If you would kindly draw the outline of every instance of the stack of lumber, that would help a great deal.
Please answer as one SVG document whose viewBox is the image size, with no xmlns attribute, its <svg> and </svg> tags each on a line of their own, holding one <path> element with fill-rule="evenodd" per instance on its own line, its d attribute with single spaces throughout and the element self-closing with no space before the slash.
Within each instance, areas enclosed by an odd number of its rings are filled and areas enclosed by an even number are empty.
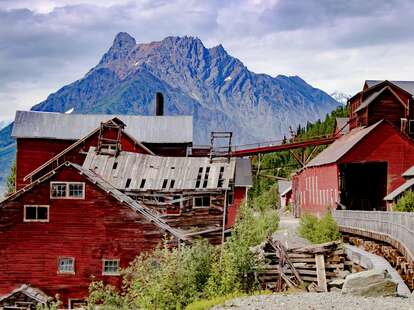
<svg viewBox="0 0 414 310">
<path fill-rule="evenodd" d="M 289 282 L 284 285 L 278 285 L 278 280 L 280 283 L 280 278 L 292 277 L 296 274 L 300 278 L 296 279 L 296 283 L 315 283 L 316 285 L 311 285 L 318 291 L 327 291 L 329 282 L 344 278 L 351 272 L 347 271 L 352 268 L 352 264 L 346 260 L 346 255 L 341 243 L 338 241 L 286 250 L 286 258 L 281 257 L 280 252 L 275 249 L 274 243 L 278 241 L 269 240 L 266 243 L 261 245 L 262 253 L 264 260 L 264 265 L 257 275 L 263 289 L 269 289 L 275 291 L 280 291 L 290 287 Z M 283 264 L 280 263 L 284 260 Z"/>
</svg>

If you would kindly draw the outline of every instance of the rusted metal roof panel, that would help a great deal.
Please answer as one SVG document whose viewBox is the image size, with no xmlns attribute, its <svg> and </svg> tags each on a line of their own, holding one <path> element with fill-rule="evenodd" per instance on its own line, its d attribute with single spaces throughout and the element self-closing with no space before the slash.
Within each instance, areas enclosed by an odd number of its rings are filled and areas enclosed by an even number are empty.
<svg viewBox="0 0 414 310">
<path fill-rule="evenodd" d="M 23 111 L 17 111 L 12 132 L 12 136 L 16 138 L 44 138 L 68 140 L 77 140 L 83 137 L 95 129 L 99 127 L 100 123 L 107 121 L 116 117 L 126 124 L 125 131 L 137 140 L 144 143 L 191 143 L 193 139 L 193 131 L 192 116 L 150 116 L 128 115 L 66 114 L 62 113 Z"/>
<path fill-rule="evenodd" d="M 206 190 L 229 189 L 229 185 L 231 181 L 235 181 L 236 159 L 232 158 L 215 159 L 211 163 L 210 158 L 200 157 L 164 157 L 126 152 L 121 152 L 119 156 L 115 157 L 96 153 L 95 148 L 91 147 L 83 164 L 83 168 L 89 169 L 107 181 L 116 188 L 121 190 L 138 192 L 151 190 L 158 191 L 187 190 Z M 237 181 L 238 186 L 249 186 L 251 183 L 248 169 L 251 171 L 250 161 L 245 160 L 239 162 L 239 177 Z M 197 180 L 200 172 L 199 185 L 197 186 Z M 207 180 L 206 186 L 203 186 L 205 180 Z M 220 178 L 223 182 L 218 182 Z"/>
<path fill-rule="evenodd" d="M 319 154 L 311 161 L 310 161 L 306 167 L 320 166 L 336 162 L 348 152 L 359 142 L 364 138 L 378 126 L 382 121 L 380 121 L 375 124 L 368 127 L 362 128 L 358 127 L 353 130 L 347 134 L 343 135 Z"/>
</svg>

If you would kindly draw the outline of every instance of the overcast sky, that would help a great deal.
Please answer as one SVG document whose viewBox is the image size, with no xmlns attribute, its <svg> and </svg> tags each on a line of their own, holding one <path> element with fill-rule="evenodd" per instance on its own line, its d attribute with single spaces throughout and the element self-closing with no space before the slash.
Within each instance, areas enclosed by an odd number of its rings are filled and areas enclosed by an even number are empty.
<svg viewBox="0 0 414 310">
<path fill-rule="evenodd" d="M 339 91 L 352 94 L 360 89 L 364 79 L 385 79 L 414 80 L 414 1 L 393 0 L 268 0 L 233 1 L 147 0 L 141 1 L 109 0 L 0 0 L 0 120 L 12 118 L 16 109 L 28 109 L 62 86 L 82 77 L 90 68 L 96 65 L 102 55 L 110 46 L 116 33 L 123 31 L 130 33 L 139 42 L 158 41 L 169 35 L 189 35 L 199 37 L 208 48 L 221 43 L 230 54 L 238 58 L 252 71 L 272 75 L 299 75 L 309 83 L 328 92 Z"/>
</svg>

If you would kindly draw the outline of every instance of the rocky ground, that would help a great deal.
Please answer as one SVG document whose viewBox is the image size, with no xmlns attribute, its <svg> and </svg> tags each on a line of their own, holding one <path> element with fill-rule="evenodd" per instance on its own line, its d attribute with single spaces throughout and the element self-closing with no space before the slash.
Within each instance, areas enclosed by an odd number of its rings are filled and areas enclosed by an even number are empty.
<svg viewBox="0 0 414 310">
<path fill-rule="evenodd" d="M 380 310 L 384 309 L 391 310 L 403 310 L 414 309 L 414 298 L 385 297 L 379 298 L 368 298 L 360 297 L 334 292 L 328 293 L 302 293 L 261 295 L 249 297 L 239 298 L 227 302 L 223 305 L 212 308 L 216 310 L 229 309 L 267 309 L 271 310 L 282 309 L 297 310 L 308 309 L 323 310 L 327 309 L 354 310 L 358 309 L 369 310 Z"/>
</svg>

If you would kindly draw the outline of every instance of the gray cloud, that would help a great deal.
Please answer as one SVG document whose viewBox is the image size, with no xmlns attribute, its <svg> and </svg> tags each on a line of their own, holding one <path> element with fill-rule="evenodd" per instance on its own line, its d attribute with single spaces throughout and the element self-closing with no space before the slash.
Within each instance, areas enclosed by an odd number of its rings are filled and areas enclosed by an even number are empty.
<svg viewBox="0 0 414 310">
<path fill-rule="evenodd" d="M 366 78 L 381 78 L 412 79 L 413 67 L 410 55 L 414 47 L 412 31 L 414 24 L 414 9 L 411 1 L 344 0 L 340 1 L 320 0 L 292 0 L 210 1 L 160 0 L 154 1 L 108 0 L 0 0 L 0 119 L 10 117 L 17 108 L 29 108 L 60 87 L 79 78 L 98 62 L 100 58 L 109 47 L 116 33 L 120 31 L 127 31 L 139 42 L 159 40 L 169 35 L 188 35 L 199 36 L 208 47 L 220 43 L 233 55 L 241 59 L 251 70 L 271 74 L 298 74 L 312 84 L 328 91 L 339 90 L 355 92 Z"/>
</svg>

